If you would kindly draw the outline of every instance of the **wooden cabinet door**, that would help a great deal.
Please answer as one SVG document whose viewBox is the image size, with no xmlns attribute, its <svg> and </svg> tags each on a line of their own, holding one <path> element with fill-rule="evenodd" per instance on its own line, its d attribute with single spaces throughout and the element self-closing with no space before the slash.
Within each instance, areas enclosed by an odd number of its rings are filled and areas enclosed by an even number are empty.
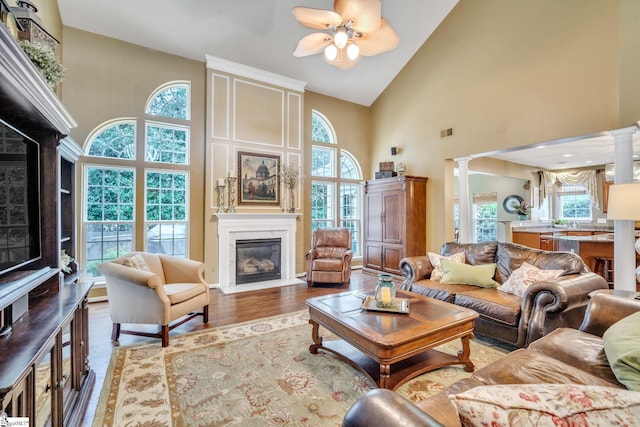
<svg viewBox="0 0 640 427">
<path fill-rule="evenodd" d="M 381 242 L 383 239 L 382 217 L 383 217 L 383 192 L 371 192 L 366 196 L 365 205 L 365 241 L 370 242 Z"/>
<path fill-rule="evenodd" d="M 383 225 L 383 233 L 382 240 L 384 243 L 399 244 L 403 244 L 404 224 L 405 216 L 403 211 L 404 203 L 404 192 L 395 190 L 383 193 L 382 221 Z"/>
<path fill-rule="evenodd" d="M 385 244 L 383 248 L 383 264 L 382 269 L 383 271 L 391 274 L 400 275 L 402 274 L 399 269 L 399 264 L 401 260 L 404 256 L 405 251 L 403 246 L 398 246 L 389 244 Z"/>
<path fill-rule="evenodd" d="M 382 244 L 378 241 L 379 242 L 370 241 L 366 241 L 365 246 L 364 261 L 365 267 L 374 269 L 379 270 L 383 270 L 383 257 Z"/>
</svg>

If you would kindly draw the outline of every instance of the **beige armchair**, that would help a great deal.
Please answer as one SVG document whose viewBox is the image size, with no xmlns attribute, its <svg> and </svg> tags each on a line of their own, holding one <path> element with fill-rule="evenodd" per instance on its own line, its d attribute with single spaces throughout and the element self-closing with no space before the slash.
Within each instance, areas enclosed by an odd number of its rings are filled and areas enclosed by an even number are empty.
<svg viewBox="0 0 640 427">
<path fill-rule="evenodd" d="M 135 252 L 108 262 L 101 263 L 98 267 L 98 272 L 105 277 L 113 328 L 111 340 L 117 346 L 120 333 L 161 338 L 163 348 L 169 345 L 169 331 L 198 315 L 202 315 L 204 324 L 208 322 L 209 288 L 203 277 L 204 263 L 165 255 L 140 252 Z M 134 324 L 161 324 L 161 332 L 155 333 L 121 330 L 121 323 Z M 193 312 L 200 308 L 202 312 Z"/>
<path fill-rule="evenodd" d="M 311 249 L 306 253 L 305 258 L 307 261 L 307 283 L 310 288 L 313 283 L 340 283 L 345 284 L 350 281 L 352 252 L 351 247 L 351 237 L 348 228 L 319 228 L 313 233 Z"/>
</svg>

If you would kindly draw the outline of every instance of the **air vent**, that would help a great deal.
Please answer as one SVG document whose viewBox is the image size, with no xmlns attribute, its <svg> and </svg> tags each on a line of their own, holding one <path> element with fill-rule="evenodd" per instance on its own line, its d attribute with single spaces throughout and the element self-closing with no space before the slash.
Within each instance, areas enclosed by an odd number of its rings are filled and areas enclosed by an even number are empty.
<svg viewBox="0 0 640 427">
<path fill-rule="evenodd" d="M 441 130 L 440 137 L 443 138 L 449 137 L 453 135 L 453 128 L 449 128 L 447 129 Z"/>
</svg>

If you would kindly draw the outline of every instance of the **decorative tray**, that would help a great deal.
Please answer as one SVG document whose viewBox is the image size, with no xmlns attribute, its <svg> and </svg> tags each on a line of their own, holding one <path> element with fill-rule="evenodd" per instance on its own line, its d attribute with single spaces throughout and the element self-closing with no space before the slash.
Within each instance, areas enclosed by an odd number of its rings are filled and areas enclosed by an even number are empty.
<svg viewBox="0 0 640 427">
<path fill-rule="evenodd" d="M 387 308 L 377 307 L 376 305 L 375 296 L 368 296 L 364 298 L 361 308 L 370 311 L 390 312 L 395 313 L 409 314 L 410 310 L 410 305 L 408 299 L 400 298 L 396 298 L 396 302 L 394 307 Z"/>
</svg>

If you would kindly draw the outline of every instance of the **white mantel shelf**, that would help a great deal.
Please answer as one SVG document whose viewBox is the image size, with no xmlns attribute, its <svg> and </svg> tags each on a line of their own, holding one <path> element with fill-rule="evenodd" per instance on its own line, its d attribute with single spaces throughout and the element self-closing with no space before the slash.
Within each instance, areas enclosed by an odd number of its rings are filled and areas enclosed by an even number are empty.
<svg viewBox="0 0 640 427">
<path fill-rule="evenodd" d="M 295 274 L 296 262 L 296 233 L 298 213 L 215 213 L 218 224 L 219 288 L 226 293 L 242 292 L 279 286 L 284 286 L 305 283 L 301 280 L 297 279 Z M 281 238 L 281 279 L 237 285 L 235 276 L 236 254 L 236 240 L 261 239 L 263 238 Z"/>
</svg>

